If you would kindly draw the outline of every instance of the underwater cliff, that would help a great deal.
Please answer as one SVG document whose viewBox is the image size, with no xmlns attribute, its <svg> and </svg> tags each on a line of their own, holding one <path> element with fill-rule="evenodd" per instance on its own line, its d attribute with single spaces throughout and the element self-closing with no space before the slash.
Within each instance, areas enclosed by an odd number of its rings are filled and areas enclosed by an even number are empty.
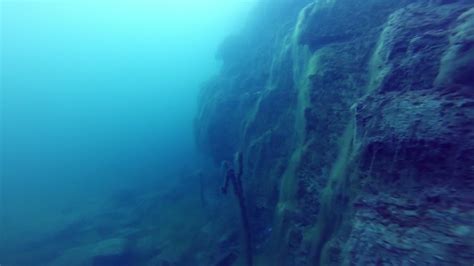
<svg viewBox="0 0 474 266">
<path fill-rule="evenodd" d="M 242 31 L 227 38 L 217 54 L 223 64 L 220 73 L 206 83 L 201 92 L 196 128 L 196 137 L 200 148 L 217 163 L 232 160 L 235 152 L 242 152 L 245 169 L 242 180 L 252 245 L 253 265 L 471 265 L 474 261 L 474 7 L 473 1 L 399 0 L 274 0 L 260 2 Z M 233 265 L 227 262 L 215 265 Z"/>
<path fill-rule="evenodd" d="M 2 3 L 1 75 L 0 160 L 0 266 L 293 266 L 362 265 L 474 265 L 474 0 L 316 0 L 196 1 L 33 1 L 9 0 Z"/>
</svg>

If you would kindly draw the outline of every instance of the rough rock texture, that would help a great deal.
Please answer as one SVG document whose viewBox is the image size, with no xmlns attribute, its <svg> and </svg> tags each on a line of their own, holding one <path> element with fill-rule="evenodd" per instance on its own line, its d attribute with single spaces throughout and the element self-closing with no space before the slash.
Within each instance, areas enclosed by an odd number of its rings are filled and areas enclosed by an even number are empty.
<svg viewBox="0 0 474 266">
<path fill-rule="evenodd" d="M 235 151 L 244 152 L 246 174 L 243 178 L 250 213 L 256 265 L 472 265 L 474 258 L 474 4 L 470 1 L 331 0 L 279 1 L 263 1 L 256 10 L 244 31 L 226 40 L 218 55 L 224 62 L 221 73 L 203 88 L 196 128 L 197 139 L 201 148 L 217 162 L 230 159 Z"/>
</svg>

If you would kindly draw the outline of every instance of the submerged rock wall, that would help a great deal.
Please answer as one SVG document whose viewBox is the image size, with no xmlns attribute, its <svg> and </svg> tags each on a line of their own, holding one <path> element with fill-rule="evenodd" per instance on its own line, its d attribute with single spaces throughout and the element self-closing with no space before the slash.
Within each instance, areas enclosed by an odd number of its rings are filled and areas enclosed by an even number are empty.
<svg viewBox="0 0 474 266">
<path fill-rule="evenodd" d="M 245 159 L 244 186 L 252 230 L 255 265 L 417 265 L 426 263 L 432 265 L 471 265 L 474 261 L 474 4 L 470 1 L 338 0 L 261 1 L 243 31 L 225 40 L 218 54 L 223 62 L 221 73 L 205 85 L 202 91 L 196 129 L 197 143 L 216 163 L 231 159 L 235 151 L 242 151 Z"/>
</svg>

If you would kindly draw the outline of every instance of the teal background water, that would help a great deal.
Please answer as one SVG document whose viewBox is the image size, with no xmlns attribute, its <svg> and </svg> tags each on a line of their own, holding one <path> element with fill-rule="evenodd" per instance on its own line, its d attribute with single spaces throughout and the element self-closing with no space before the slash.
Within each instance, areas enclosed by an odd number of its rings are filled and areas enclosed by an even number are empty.
<svg viewBox="0 0 474 266">
<path fill-rule="evenodd" d="M 1 39 L 1 145 L 1 197 L 2 235 L 11 245 L 36 237 L 61 222 L 57 217 L 64 209 L 75 208 L 88 200 L 104 197 L 120 189 L 141 186 L 158 185 L 162 182 L 168 182 L 183 171 L 195 168 L 198 155 L 194 148 L 192 123 L 200 84 L 214 74 L 220 65 L 213 58 L 218 45 L 227 34 L 239 28 L 251 3 L 247 1 L 37 1 L 7 1 L 1 3 L 2 34 Z"/>
</svg>

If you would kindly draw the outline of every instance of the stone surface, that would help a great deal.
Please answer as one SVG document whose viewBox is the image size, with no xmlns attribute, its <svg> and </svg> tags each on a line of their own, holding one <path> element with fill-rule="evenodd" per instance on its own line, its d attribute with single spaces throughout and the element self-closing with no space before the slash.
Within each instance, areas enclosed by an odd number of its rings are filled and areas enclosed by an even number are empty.
<svg viewBox="0 0 474 266">
<path fill-rule="evenodd" d="M 228 159 L 236 150 L 244 153 L 246 173 L 243 178 L 252 223 L 256 261 L 263 265 L 468 265 L 474 261 L 474 132 L 474 8 L 473 1 L 451 1 L 331 0 L 327 1 L 302 1 L 280 21 L 272 19 L 272 10 L 285 5 L 280 2 L 263 2 L 254 14 L 266 13 L 253 19 L 246 30 L 230 39 L 222 48 L 224 65 L 220 75 L 205 86 L 196 125 L 197 138 L 201 148 L 218 162 Z M 252 28 L 261 29 L 257 38 Z M 272 27 L 258 27 L 272 22 Z"/>
</svg>

